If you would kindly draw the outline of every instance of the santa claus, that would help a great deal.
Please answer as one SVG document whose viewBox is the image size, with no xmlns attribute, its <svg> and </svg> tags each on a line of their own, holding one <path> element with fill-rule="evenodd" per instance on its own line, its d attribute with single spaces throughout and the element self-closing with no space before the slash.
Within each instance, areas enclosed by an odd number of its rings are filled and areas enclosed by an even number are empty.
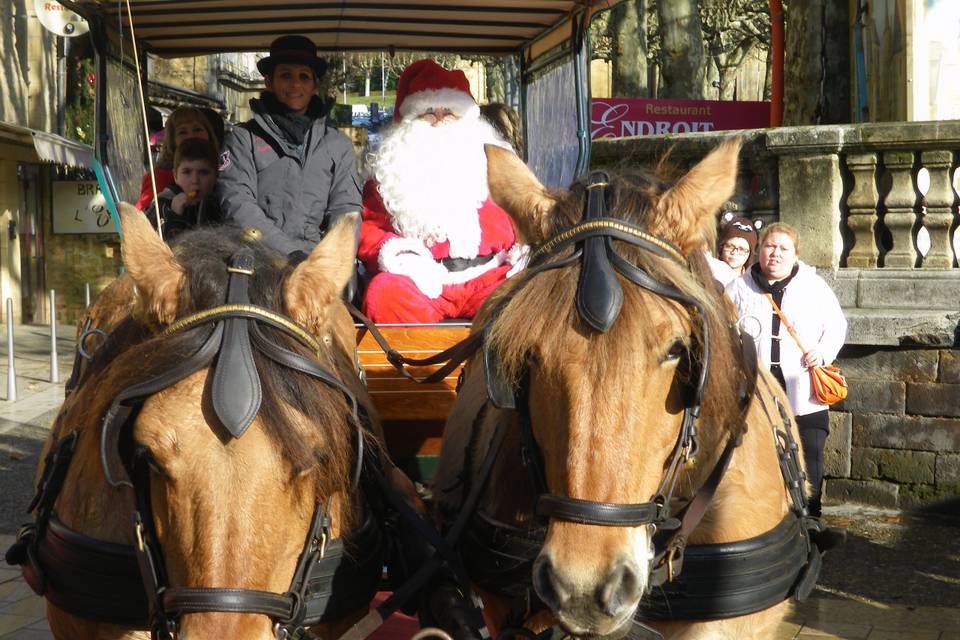
<svg viewBox="0 0 960 640">
<path fill-rule="evenodd" d="M 524 263 L 527 247 L 518 244 L 511 218 L 489 198 L 484 143 L 506 145 L 482 118 L 463 71 L 448 71 L 430 59 L 409 64 L 399 78 L 393 124 L 367 167 L 370 177 L 364 186 L 362 223 L 358 254 L 368 272 L 374 274 L 369 283 L 363 308 L 372 321 L 384 323 L 433 323 L 449 318 L 472 318 L 487 295 Z"/>
</svg>

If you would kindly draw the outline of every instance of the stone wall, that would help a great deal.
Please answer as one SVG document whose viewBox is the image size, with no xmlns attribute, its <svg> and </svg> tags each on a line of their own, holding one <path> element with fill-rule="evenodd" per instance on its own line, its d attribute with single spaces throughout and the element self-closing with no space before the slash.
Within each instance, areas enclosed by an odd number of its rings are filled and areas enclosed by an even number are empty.
<svg viewBox="0 0 960 640">
<path fill-rule="evenodd" d="M 91 300 L 118 275 L 122 266 L 119 236 L 115 233 L 110 235 L 90 234 L 67 235 L 63 234 L 49 237 L 46 248 L 46 288 L 55 290 L 57 295 L 57 319 L 59 324 L 75 324 L 85 309 L 85 284 L 90 283 Z"/>
<path fill-rule="evenodd" d="M 930 348 L 876 347 L 855 345 L 845 347 L 838 361 L 849 382 L 849 397 L 831 410 L 831 432 L 827 442 L 826 467 L 826 497 L 828 502 L 860 502 L 888 507 L 913 508 L 960 496 L 960 348 Z"/>
</svg>

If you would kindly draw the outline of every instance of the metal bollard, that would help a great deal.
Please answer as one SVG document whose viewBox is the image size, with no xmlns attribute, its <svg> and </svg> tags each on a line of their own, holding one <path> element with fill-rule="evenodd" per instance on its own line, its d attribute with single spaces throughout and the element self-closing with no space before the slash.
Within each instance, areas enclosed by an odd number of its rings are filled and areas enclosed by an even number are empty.
<svg viewBox="0 0 960 640">
<path fill-rule="evenodd" d="M 91 292 L 89 283 L 85 283 L 85 308 L 89 308 L 91 301 Z"/>
<path fill-rule="evenodd" d="M 7 365 L 7 401 L 17 401 L 16 373 L 15 368 L 14 343 L 13 308 L 13 302 L 12 298 L 7 298 L 6 303 L 7 337 L 7 348 L 8 352 Z"/>
<path fill-rule="evenodd" d="M 51 288 L 50 293 L 50 337 L 50 383 L 59 383 L 60 379 L 59 374 L 56 339 L 56 297 L 55 290 Z"/>
</svg>

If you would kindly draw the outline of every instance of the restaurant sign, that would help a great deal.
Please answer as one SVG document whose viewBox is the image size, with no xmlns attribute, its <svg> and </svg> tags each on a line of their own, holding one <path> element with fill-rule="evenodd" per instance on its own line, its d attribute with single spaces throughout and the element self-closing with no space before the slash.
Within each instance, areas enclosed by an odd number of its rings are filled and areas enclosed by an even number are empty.
<svg viewBox="0 0 960 640">
<path fill-rule="evenodd" d="M 770 102 L 671 100 L 610 98 L 592 100 L 591 139 L 673 134 L 722 130 L 762 128 L 770 126 Z"/>
</svg>

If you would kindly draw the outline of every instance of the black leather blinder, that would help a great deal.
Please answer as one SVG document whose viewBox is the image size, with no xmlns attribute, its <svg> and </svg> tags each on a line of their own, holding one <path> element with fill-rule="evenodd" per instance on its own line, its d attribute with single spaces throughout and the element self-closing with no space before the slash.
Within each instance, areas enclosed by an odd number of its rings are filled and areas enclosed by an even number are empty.
<svg viewBox="0 0 960 640">
<path fill-rule="evenodd" d="M 623 292 L 615 271 L 609 260 L 610 242 L 608 237 L 598 236 L 585 239 L 583 243 L 583 251 L 581 269 L 576 294 L 576 304 L 579 314 L 585 322 L 598 331 L 605 332 L 613 325 L 620 313 L 623 301 Z M 606 217 L 606 189 L 609 179 L 605 172 L 593 172 L 589 178 L 587 204 L 583 222 L 588 223 L 592 220 Z"/>
<path fill-rule="evenodd" d="M 251 346 L 249 331 L 251 320 L 244 317 L 231 317 L 224 320 L 224 330 L 212 378 L 212 402 L 215 413 L 225 427 L 234 438 L 241 437 L 259 412 L 262 399 L 262 389 Z M 228 270 L 230 274 L 228 285 L 227 304 L 249 304 L 248 283 L 254 272 L 253 253 L 243 250 L 232 256 Z"/>
</svg>

